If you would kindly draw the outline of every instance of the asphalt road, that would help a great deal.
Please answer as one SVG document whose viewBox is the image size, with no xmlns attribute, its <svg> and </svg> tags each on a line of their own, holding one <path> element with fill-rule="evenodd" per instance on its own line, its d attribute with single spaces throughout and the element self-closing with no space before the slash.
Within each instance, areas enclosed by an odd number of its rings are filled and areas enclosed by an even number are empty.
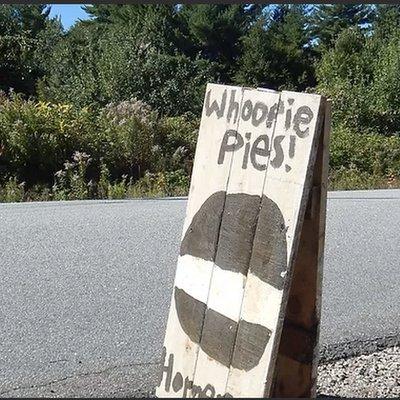
<svg viewBox="0 0 400 400">
<path fill-rule="evenodd" d="M 14 204 L 0 204 L 0 396 L 133 396 L 147 391 L 153 386 L 162 343 L 186 203 L 185 199 L 102 201 Z M 379 342 L 383 346 L 391 341 L 398 341 L 400 332 L 399 250 L 400 238 L 400 190 L 382 191 L 337 192 L 329 193 L 321 337 L 325 358 L 334 353 Z"/>
</svg>

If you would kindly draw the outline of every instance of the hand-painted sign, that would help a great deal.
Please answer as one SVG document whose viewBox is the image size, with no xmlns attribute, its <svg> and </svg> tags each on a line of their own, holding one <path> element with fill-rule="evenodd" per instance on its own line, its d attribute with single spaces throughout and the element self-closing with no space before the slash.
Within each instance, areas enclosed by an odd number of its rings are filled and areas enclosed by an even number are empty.
<svg viewBox="0 0 400 400">
<path fill-rule="evenodd" d="M 271 394 L 276 384 L 280 385 L 277 391 L 283 392 L 287 381 L 281 376 L 276 376 L 275 364 L 282 361 L 278 356 L 281 336 L 285 337 L 285 312 L 288 299 L 290 304 L 290 280 L 305 211 L 309 196 L 317 150 L 320 145 L 325 102 L 322 96 L 209 84 L 206 91 L 184 227 L 163 351 L 163 357 L 157 396 L 164 397 L 259 397 Z M 319 195 L 326 189 L 319 184 Z M 327 160 L 321 158 L 320 164 L 325 166 Z M 324 229 L 320 224 L 319 237 Z"/>
</svg>

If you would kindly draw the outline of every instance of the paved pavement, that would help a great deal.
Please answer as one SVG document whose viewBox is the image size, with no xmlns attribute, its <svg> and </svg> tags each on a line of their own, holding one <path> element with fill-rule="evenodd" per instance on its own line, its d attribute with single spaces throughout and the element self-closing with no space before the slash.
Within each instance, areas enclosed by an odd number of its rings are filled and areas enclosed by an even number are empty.
<svg viewBox="0 0 400 400">
<path fill-rule="evenodd" d="M 185 199 L 102 201 L 14 204 L 0 204 L 0 396 L 133 396 L 144 392 L 153 386 L 162 343 L 186 203 Z M 400 190 L 384 191 L 337 192 L 329 194 L 321 340 L 326 351 L 325 355 L 377 339 L 384 345 L 388 340 L 398 340 L 400 332 L 399 255 Z"/>
</svg>

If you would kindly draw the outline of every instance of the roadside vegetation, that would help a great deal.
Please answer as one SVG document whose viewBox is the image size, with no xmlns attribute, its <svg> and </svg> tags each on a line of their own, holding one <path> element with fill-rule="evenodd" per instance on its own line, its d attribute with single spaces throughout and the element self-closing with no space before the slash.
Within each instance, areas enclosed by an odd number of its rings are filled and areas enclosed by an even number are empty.
<svg viewBox="0 0 400 400">
<path fill-rule="evenodd" d="M 331 190 L 390 188 L 400 187 L 400 7 L 396 5 L 280 5 L 264 7 L 260 5 L 186 5 L 178 7 L 163 5 L 94 5 L 85 7 L 93 18 L 76 23 L 68 32 L 64 30 L 58 20 L 49 18 L 47 5 L 0 5 L 0 202 L 174 196 L 186 195 L 188 191 L 205 85 L 212 82 L 322 93 L 333 100 L 333 129 L 331 137 L 329 186 Z"/>
</svg>

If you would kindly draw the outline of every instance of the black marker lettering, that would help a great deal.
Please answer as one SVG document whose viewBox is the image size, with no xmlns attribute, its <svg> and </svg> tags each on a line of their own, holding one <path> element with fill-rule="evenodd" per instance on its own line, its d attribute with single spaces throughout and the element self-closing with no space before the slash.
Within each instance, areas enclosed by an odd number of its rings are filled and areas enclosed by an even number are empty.
<svg viewBox="0 0 400 400">
<path fill-rule="evenodd" d="M 186 377 L 184 383 L 183 398 L 187 398 L 188 396 L 188 391 L 192 389 L 193 383 L 194 382 L 188 379 L 190 378 Z"/>
<path fill-rule="evenodd" d="M 271 162 L 271 166 L 272 164 L 273 168 L 278 168 L 282 165 L 284 157 L 283 150 L 281 144 L 281 143 L 284 138 L 283 134 L 275 137 L 274 140 L 273 144 L 275 152 L 275 157 Z"/>
<path fill-rule="evenodd" d="M 273 122 L 276 118 L 278 113 L 281 114 L 284 112 L 284 105 L 282 101 L 280 99 L 279 102 L 274 104 L 270 109 L 268 115 L 266 125 L 269 129 L 271 127 Z"/>
<path fill-rule="evenodd" d="M 250 100 L 246 100 L 243 105 L 242 110 L 241 116 L 244 121 L 248 121 L 252 115 L 253 107 L 252 103 Z"/>
<path fill-rule="evenodd" d="M 219 119 L 223 116 L 225 109 L 227 94 L 227 90 L 224 90 L 221 101 L 221 103 L 219 106 L 217 101 L 215 99 L 212 103 L 210 107 L 210 103 L 211 91 L 210 89 L 206 96 L 205 107 L 206 112 L 206 116 L 209 117 L 214 111 L 218 119 Z"/>
<path fill-rule="evenodd" d="M 166 373 L 165 386 L 165 391 L 169 391 L 170 389 L 172 377 L 174 359 L 174 355 L 170 354 L 168 359 L 168 363 L 169 364 L 165 365 L 166 353 L 166 349 L 167 348 L 163 347 L 162 363 L 162 367 L 160 371 L 159 378 L 159 386 L 161 385 L 164 374 L 165 373 Z"/>
<path fill-rule="evenodd" d="M 300 127 L 300 124 L 308 124 L 312 121 L 313 117 L 313 113 L 311 109 L 307 106 L 301 106 L 297 111 L 293 119 L 293 130 L 294 128 L 296 134 L 301 138 L 305 138 L 309 133 L 309 126 L 302 130 Z"/>
<path fill-rule="evenodd" d="M 248 142 L 246 143 L 245 148 L 245 152 L 242 163 L 242 168 L 245 169 L 247 168 L 249 153 L 250 148 L 250 144 L 251 132 L 247 132 L 245 135 L 246 138 Z"/>
<path fill-rule="evenodd" d="M 296 136 L 292 135 L 290 135 L 289 152 L 289 158 L 293 158 L 295 154 Z"/>
<path fill-rule="evenodd" d="M 211 384 L 207 384 L 204 389 L 202 395 L 203 393 L 203 397 L 210 398 L 214 398 L 215 396 L 215 389 Z M 210 392 L 208 395 L 207 392 Z"/>
<path fill-rule="evenodd" d="M 285 125 L 285 129 L 288 130 L 290 128 L 292 116 L 292 110 L 290 107 L 286 112 Z M 288 99 L 289 106 L 290 105 L 292 105 L 294 101 L 294 99 Z"/>
<path fill-rule="evenodd" d="M 256 127 L 260 125 L 267 117 L 268 112 L 268 108 L 264 103 L 260 102 L 256 102 L 253 109 L 252 116 L 252 124 Z M 261 112 L 260 116 L 257 115 L 260 110 Z"/>
<path fill-rule="evenodd" d="M 200 398 L 202 397 L 202 388 L 200 386 L 193 384 L 192 387 L 192 397 L 195 398 L 197 397 Z"/>
<path fill-rule="evenodd" d="M 234 116 L 233 123 L 236 123 L 238 117 L 239 111 L 239 102 L 235 101 L 235 98 L 236 90 L 232 90 L 231 93 L 229 105 L 227 115 L 227 121 L 230 122 L 233 113 L 235 113 Z"/>
<path fill-rule="evenodd" d="M 218 159 L 218 164 L 223 164 L 225 157 L 225 153 L 229 151 L 230 152 L 236 151 L 237 150 L 242 147 L 244 143 L 243 139 L 239 133 L 235 130 L 227 130 L 224 135 L 221 145 L 219 154 Z M 230 144 L 228 144 L 228 142 L 231 137 L 235 138 L 234 142 Z"/>
<path fill-rule="evenodd" d="M 181 373 L 177 372 L 172 382 L 172 387 L 175 393 L 182 389 L 183 385 L 183 378 Z"/>
<path fill-rule="evenodd" d="M 264 171 L 266 168 L 266 164 L 262 164 L 257 161 L 256 156 L 268 157 L 269 153 L 269 139 L 267 135 L 260 135 L 254 142 L 251 151 L 250 156 L 251 162 L 254 167 L 255 168 L 260 171 Z M 264 145 L 263 147 L 259 147 L 259 144 L 263 141 Z"/>
</svg>

